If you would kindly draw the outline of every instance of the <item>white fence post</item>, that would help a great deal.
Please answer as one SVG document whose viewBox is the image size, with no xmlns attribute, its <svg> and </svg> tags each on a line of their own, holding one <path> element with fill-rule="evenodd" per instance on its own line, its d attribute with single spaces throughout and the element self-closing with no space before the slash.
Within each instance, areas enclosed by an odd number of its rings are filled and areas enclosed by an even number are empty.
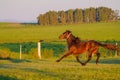
<svg viewBox="0 0 120 80">
<path fill-rule="evenodd" d="M 22 57 L 22 45 L 20 43 L 20 57 L 19 57 L 21 61 Z"/>
<path fill-rule="evenodd" d="M 38 56 L 40 60 L 41 58 L 41 42 L 38 42 Z"/>
</svg>

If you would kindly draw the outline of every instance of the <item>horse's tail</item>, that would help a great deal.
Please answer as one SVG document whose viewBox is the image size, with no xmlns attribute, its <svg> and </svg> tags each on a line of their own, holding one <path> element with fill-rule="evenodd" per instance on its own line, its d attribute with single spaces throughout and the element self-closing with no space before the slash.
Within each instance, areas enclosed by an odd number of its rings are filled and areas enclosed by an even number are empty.
<svg viewBox="0 0 120 80">
<path fill-rule="evenodd" d="M 120 56 L 120 45 L 108 44 L 96 42 L 98 43 L 98 45 L 110 50 L 117 51 L 117 55 Z"/>
<path fill-rule="evenodd" d="M 117 46 L 113 44 L 109 44 L 101 43 L 97 42 L 99 46 L 101 46 L 107 49 L 115 51 L 119 49 L 118 48 Z"/>
<path fill-rule="evenodd" d="M 119 45 L 109 44 L 101 43 L 97 42 L 99 46 L 101 46 L 109 50 L 117 51 L 117 55 L 120 56 L 120 46 Z"/>
</svg>

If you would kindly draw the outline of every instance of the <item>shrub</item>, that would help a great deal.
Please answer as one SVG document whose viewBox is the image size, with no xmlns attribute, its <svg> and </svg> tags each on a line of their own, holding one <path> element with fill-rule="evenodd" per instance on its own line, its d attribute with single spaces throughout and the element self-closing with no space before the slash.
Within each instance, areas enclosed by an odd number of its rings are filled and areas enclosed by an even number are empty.
<svg viewBox="0 0 120 80">
<path fill-rule="evenodd" d="M 0 59 L 10 59 L 12 54 L 10 50 L 6 48 L 2 49 L 0 49 Z"/>
<path fill-rule="evenodd" d="M 53 50 L 51 49 L 43 49 L 41 52 L 41 54 L 43 58 L 53 58 L 54 54 L 53 56 Z M 39 59 L 38 54 L 38 49 L 36 48 L 32 48 L 29 52 L 29 54 L 30 58 L 35 59 Z"/>
<path fill-rule="evenodd" d="M 54 57 L 53 53 L 54 53 L 52 49 L 45 49 L 43 50 L 42 51 L 42 56 L 45 58 L 53 58 Z"/>
<path fill-rule="evenodd" d="M 39 58 L 37 52 L 37 48 L 32 48 L 29 52 L 29 54 L 30 58 L 34 59 L 38 59 Z"/>
</svg>

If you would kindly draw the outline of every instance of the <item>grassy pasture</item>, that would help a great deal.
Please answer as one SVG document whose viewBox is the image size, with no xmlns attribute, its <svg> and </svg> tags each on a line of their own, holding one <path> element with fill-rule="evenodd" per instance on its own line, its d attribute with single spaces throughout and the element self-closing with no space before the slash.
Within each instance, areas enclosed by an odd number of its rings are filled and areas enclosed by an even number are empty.
<svg viewBox="0 0 120 80">
<path fill-rule="evenodd" d="M 59 43 L 61 44 L 61 42 L 57 42 L 52 43 L 53 46 L 50 46 L 51 41 L 62 41 L 58 39 L 58 36 L 66 30 L 70 30 L 72 31 L 74 35 L 79 37 L 83 40 L 88 40 L 92 39 L 101 41 L 105 41 L 108 40 L 112 42 L 112 43 L 116 41 L 120 42 L 120 22 L 113 22 L 111 23 L 101 23 L 83 24 L 65 25 L 47 26 L 34 25 L 26 24 L 28 25 L 23 24 L 11 23 L 0 23 L 0 49 L 1 47 L 5 48 L 9 48 L 11 51 L 16 52 L 20 53 L 19 52 L 19 44 L 22 44 L 23 48 L 24 49 L 22 49 L 24 53 L 28 53 L 29 52 L 31 48 L 36 48 L 37 46 L 37 42 L 40 40 L 45 40 L 45 44 L 46 42 L 49 44 L 43 45 L 42 46 L 42 51 L 44 47 L 45 48 L 48 49 L 48 47 L 50 47 L 49 49 L 53 48 L 52 49 L 55 54 L 58 53 L 62 53 L 64 47 L 59 47 L 59 45 L 53 45 L 56 43 L 58 44 Z M 35 44 L 31 44 L 33 43 L 31 42 L 35 42 Z M 104 53 L 108 53 L 110 52 L 106 52 Z M 25 43 L 28 42 L 29 44 Z M 29 47 L 32 46 L 33 45 L 33 47 Z M 62 52 L 59 51 L 62 50 Z"/>
<path fill-rule="evenodd" d="M 42 60 L 38 61 L 40 60 L 0 60 L 0 80 L 119 80 L 120 78 L 120 59 L 118 58 L 109 58 L 107 59 L 102 59 L 101 58 L 100 63 L 98 66 L 93 62 L 95 62 L 94 60 L 87 64 L 87 66 L 82 66 L 73 59 L 65 59 L 59 63 L 55 62 L 56 59 Z"/>
<path fill-rule="evenodd" d="M 55 61 L 56 59 L 54 58 L 38 60 L 20 60 L 16 59 L 4 60 L 0 60 L 0 80 L 119 80 L 120 78 L 120 57 L 106 58 L 100 58 L 99 66 L 98 67 L 95 63 L 94 56 L 91 62 L 86 65 L 88 66 L 82 66 L 78 63 L 76 61 L 73 57 L 68 58 L 66 58 L 62 61 L 60 63 L 56 63 Z M 33 42 L 37 42 L 41 39 L 45 40 L 46 41 L 59 41 L 58 36 L 63 32 L 66 30 L 70 30 L 74 33 L 73 34 L 79 37 L 83 40 L 87 40 L 92 39 L 102 41 L 110 40 L 111 41 L 120 41 L 120 22 L 113 22 L 111 23 L 97 23 L 89 24 L 63 25 L 49 26 L 29 25 L 15 24 L 7 23 L 0 23 L 0 43 L 3 43 L 4 45 L 7 43 L 14 43 Z"/>
<path fill-rule="evenodd" d="M 88 40 L 92 39 L 101 41 L 112 40 L 120 41 L 120 22 L 113 22 L 111 23 L 99 23 L 87 24 L 65 25 L 48 26 L 31 25 L 14 24 L 8 24 L 0 23 L 0 43 L 11 42 L 36 42 L 42 39 L 43 40 L 50 41 L 54 41 L 59 40 L 58 37 L 58 36 L 66 30 L 70 30 L 74 33 L 73 34 L 79 37 L 83 40 Z"/>
</svg>

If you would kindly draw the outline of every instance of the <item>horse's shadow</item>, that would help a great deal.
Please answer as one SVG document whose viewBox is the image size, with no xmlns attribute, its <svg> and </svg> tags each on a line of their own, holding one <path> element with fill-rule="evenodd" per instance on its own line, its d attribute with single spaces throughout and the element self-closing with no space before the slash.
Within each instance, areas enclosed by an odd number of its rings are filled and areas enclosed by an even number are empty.
<svg viewBox="0 0 120 80">
<path fill-rule="evenodd" d="M 98 62 L 101 64 L 120 64 L 120 59 L 102 59 Z"/>
<path fill-rule="evenodd" d="M 113 58 L 106 59 L 108 58 L 104 59 L 100 59 L 98 63 L 99 64 L 120 64 L 120 59 L 116 58 L 111 59 Z M 93 59 L 88 63 L 96 64 L 96 60 L 94 59 Z M 74 60 L 63 60 L 66 62 L 77 62 Z M 84 62 L 86 61 L 82 59 L 81 61 Z"/>
<path fill-rule="evenodd" d="M 113 58 L 109 59 L 111 58 L 107 59 L 108 58 L 104 59 L 100 59 L 98 63 L 99 64 L 120 64 L 120 59 L 111 59 Z M 90 63 L 96 64 L 96 60 L 94 59 L 89 62 Z"/>
</svg>

